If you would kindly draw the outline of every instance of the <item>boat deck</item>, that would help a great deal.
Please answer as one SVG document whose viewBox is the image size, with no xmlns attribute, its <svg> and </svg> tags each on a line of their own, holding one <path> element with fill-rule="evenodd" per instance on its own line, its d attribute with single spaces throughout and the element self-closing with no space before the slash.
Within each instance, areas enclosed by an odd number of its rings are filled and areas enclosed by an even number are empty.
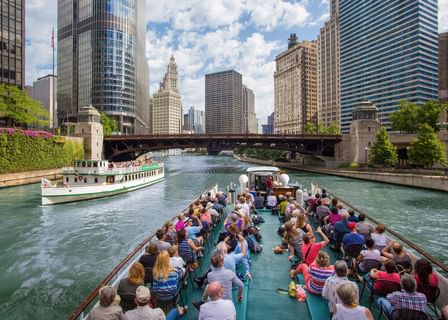
<svg viewBox="0 0 448 320">
<path fill-rule="evenodd" d="M 277 235 L 277 230 L 280 225 L 277 215 L 271 215 L 271 210 L 262 209 L 257 211 L 265 218 L 265 223 L 259 225 L 262 236 L 263 253 L 257 254 L 251 253 L 251 269 L 253 276 L 253 281 L 246 281 L 244 293 L 244 301 L 240 303 L 235 303 L 237 311 L 237 319 L 256 320 L 260 319 L 285 320 L 298 318 L 302 319 L 325 320 L 330 319 L 327 301 L 308 292 L 306 302 L 299 302 L 285 294 L 277 293 L 276 288 L 287 289 L 290 281 L 289 274 L 290 263 L 287 258 L 288 252 L 281 254 L 274 254 L 272 248 L 281 243 L 281 237 Z M 183 319 L 197 319 L 199 311 L 190 303 L 201 298 L 203 291 L 189 280 L 188 287 L 182 290 L 183 301 L 189 306 L 189 310 Z M 195 271 L 198 276 L 204 274 L 210 267 L 210 256 L 214 249 L 213 243 L 210 243 L 204 256 L 201 260 L 201 268 Z M 336 253 L 328 246 L 323 250 L 330 254 L 331 263 L 336 262 Z M 368 306 L 368 292 L 367 289 L 362 298 L 361 305 Z M 378 310 L 373 303 L 371 310 L 376 320 L 378 316 Z M 303 276 L 298 274 L 297 283 L 303 284 Z M 222 229 L 218 228 L 213 232 L 216 237 Z M 361 294 L 362 284 L 359 284 L 359 291 Z"/>
</svg>

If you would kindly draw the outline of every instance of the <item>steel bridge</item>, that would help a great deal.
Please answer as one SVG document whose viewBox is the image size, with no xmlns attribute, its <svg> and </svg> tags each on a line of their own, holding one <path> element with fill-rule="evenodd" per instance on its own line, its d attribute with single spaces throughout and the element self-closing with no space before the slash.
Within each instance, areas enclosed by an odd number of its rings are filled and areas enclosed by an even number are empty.
<svg viewBox="0 0 448 320">
<path fill-rule="evenodd" d="M 206 148 L 209 154 L 217 154 L 221 151 L 226 150 L 232 150 L 238 147 L 272 149 L 288 151 L 296 153 L 322 155 L 331 157 L 334 156 L 334 145 L 342 140 L 342 135 L 331 135 L 325 134 L 321 135 L 295 134 L 184 134 L 163 134 L 161 135 L 137 135 L 115 136 L 106 136 L 104 139 L 104 150 L 106 159 L 117 161 L 133 159 L 146 152 L 153 151 L 171 149 Z"/>
</svg>

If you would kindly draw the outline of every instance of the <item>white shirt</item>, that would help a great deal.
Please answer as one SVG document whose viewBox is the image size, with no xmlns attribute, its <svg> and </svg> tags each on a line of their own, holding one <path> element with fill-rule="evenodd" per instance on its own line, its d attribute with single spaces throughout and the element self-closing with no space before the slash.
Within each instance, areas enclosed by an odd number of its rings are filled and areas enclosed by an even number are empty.
<svg viewBox="0 0 448 320">
<path fill-rule="evenodd" d="M 201 304 L 198 320 L 234 320 L 236 317 L 236 310 L 232 300 L 227 300 L 219 299 L 214 301 L 210 301 L 202 305 Z"/>
</svg>

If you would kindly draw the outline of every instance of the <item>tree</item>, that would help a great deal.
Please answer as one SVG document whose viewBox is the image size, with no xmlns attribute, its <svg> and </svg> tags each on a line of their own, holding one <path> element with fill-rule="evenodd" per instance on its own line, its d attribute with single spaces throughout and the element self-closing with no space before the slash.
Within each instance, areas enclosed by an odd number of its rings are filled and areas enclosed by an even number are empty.
<svg viewBox="0 0 448 320">
<path fill-rule="evenodd" d="M 316 134 L 318 130 L 318 128 L 314 122 L 307 122 L 304 127 L 304 133 L 307 134 Z"/>
<path fill-rule="evenodd" d="M 118 130 L 118 128 L 116 120 L 106 115 L 105 113 L 101 112 L 101 123 L 103 126 L 103 133 L 105 136 L 112 135 L 113 132 L 117 132 Z"/>
<path fill-rule="evenodd" d="M 340 128 L 338 124 L 339 123 L 333 122 L 326 128 L 327 133 L 330 134 L 340 134 Z"/>
<path fill-rule="evenodd" d="M 444 107 L 444 106 L 436 101 L 427 101 L 422 105 L 421 105 L 418 111 L 418 119 L 420 124 L 425 124 L 425 123 L 431 126 L 432 128 L 437 129 L 437 123 L 439 122 L 439 118 L 440 112 Z"/>
<path fill-rule="evenodd" d="M 39 101 L 29 96 L 27 92 L 13 85 L 0 84 L 0 115 L 5 118 L 6 118 L 8 125 L 12 126 L 36 124 L 38 127 L 43 126 L 48 126 L 49 122 L 49 113 Z"/>
<path fill-rule="evenodd" d="M 419 124 L 419 108 L 417 104 L 406 101 L 402 101 L 399 106 L 400 110 L 395 112 L 391 114 L 389 118 L 392 124 L 392 129 L 397 130 L 403 132 L 416 132 Z"/>
<path fill-rule="evenodd" d="M 396 147 L 391 143 L 389 137 L 385 128 L 381 127 L 376 137 L 376 141 L 371 148 L 370 163 L 374 165 L 389 166 L 393 166 L 398 162 L 397 151 Z"/>
<path fill-rule="evenodd" d="M 417 138 L 412 141 L 408 149 L 408 156 L 410 161 L 414 164 L 421 166 L 432 167 L 436 163 L 442 163 L 445 161 L 446 157 L 443 144 L 436 135 L 434 130 L 429 124 L 424 124 L 419 127 L 418 134 Z"/>
</svg>

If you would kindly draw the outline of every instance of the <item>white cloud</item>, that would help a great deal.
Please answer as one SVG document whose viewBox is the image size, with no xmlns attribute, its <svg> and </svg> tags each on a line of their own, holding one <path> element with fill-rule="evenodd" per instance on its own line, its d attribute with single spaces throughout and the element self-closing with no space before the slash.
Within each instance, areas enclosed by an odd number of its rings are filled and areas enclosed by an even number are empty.
<svg viewBox="0 0 448 320">
<path fill-rule="evenodd" d="M 439 0 L 439 32 L 448 32 L 448 0 Z"/>
</svg>

